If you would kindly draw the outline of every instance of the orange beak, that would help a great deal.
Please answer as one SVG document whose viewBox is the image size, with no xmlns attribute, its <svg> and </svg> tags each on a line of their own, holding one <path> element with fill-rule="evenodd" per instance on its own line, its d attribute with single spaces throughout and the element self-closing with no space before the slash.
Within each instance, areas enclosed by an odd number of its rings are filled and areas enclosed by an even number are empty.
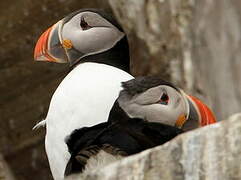
<svg viewBox="0 0 241 180">
<path fill-rule="evenodd" d="M 211 124 L 216 123 L 216 119 L 213 112 L 209 109 L 209 107 L 202 102 L 197 98 L 193 96 L 188 96 L 189 100 L 193 102 L 194 105 L 196 110 L 198 111 L 200 123 L 201 126 L 205 126 Z"/>
<path fill-rule="evenodd" d="M 58 22 L 58 23 L 54 25 L 49 28 L 41 35 L 36 44 L 34 51 L 34 59 L 37 61 L 48 61 L 53 62 L 64 63 L 68 62 L 67 58 L 66 53 L 60 41 L 59 32 L 59 27 L 61 24 L 61 22 Z"/>
<path fill-rule="evenodd" d="M 34 50 L 34 59 L 37 60 L 41 61 L 41 60 L 45 61 L 45 60 L 53 62 L 56 62 L 56 58 L 55 60 L 52 56 L 49 55 L 48 50 L 48 45 L 49 35 L 52 29 L 52 27 L 49 28 L 42 34 L 38 40 Z"/>
</svg>

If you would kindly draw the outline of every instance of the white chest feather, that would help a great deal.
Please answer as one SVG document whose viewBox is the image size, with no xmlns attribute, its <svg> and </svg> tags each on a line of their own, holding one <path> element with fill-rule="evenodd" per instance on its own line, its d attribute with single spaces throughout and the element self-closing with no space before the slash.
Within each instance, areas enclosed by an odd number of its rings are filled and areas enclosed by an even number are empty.
<svg viewBox="0 0 241 180">
<path fill-rule="evenodd" d="M 121 82 L 132 79 L 133 77 L 127 73 L 114 67 L 102 64 L 92 63 L 84 63 L 79 65 L 73 70 L 68 75 L 59 86 L 55 92 L 52 98 L 46 120 L 46 127 L 47 129 L 45 145 L 46 143 L 46 149 L 52 173 L 55 179 L 63 179 L 65 167 L 70 157 L 67 147 L 64 141 L 65 137 L 71 133 L 75 129 L 87 126 L 91 126 L 106 121 L 108 118 L 109 112 L 121 89 Z"/>
</svg>

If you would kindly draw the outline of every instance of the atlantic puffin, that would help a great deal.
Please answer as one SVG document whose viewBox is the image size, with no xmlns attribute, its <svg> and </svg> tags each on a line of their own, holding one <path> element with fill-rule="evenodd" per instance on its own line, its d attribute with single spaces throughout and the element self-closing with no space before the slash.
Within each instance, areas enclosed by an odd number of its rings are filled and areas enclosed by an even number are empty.
<svg viewBox="0 0 241 180">
<path fill-rule="evenodd" d="M 61 63 L 69 63 L 72 69 L 60 84 L 54 93 L 51 100 L 46 118 L 36 126 L 46 124 L 45 148 L 53 178 L 59 180 L 64 178 L 64 172 L 71 155 L 65 142 L 65 138 L 74 130 L 81 127 L 89 127 L 107 121 L 111 108 L 116 100 L 121 89 L 121 82 L 129 80 L 133 78 L 129 73 L 129 49 L 126 35 L 121 27 L 112 16 L 100 10 L 90 9 L 83 9 L 72 13 L 59 21 L 44 32 L 40 37 L 36 44 L 34 52 L 34 59 L 38 61 L 45 61 Z"/>
<path fill-rule="evenodd" d="M 163 80 L 161 78 L 152 76 L 140 77 L 122 83 L 123 88 L 120 93 L 112 108 L 107 122 L 100 123 L 91 127 L 82 127 L 73 131 L 66 139 L 66 143 L 71 156 L 66 167 L 65 172 L 66 176 L 75 173 L 85 174 L 94 170 L 102 167 L 112 162 L 122 158 L 162 144 L 170 140 L 181 133 L 216 122 L 214 115 L 209 108 L 198 99 L 188 95 L 182 90 L 171 83 Z"/>
</svg>

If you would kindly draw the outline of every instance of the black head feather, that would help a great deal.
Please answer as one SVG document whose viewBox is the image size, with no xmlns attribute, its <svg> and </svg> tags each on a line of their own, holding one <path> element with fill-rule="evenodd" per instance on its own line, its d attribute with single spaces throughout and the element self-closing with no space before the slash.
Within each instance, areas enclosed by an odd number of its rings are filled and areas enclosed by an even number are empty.
<svg viewBox="0 0 241 180">
<path fill-rule="evenodd" d="M 131 96 L 133 96 L 142 93 L 151 88 L 161 85 L 166 85 L 171 87 L 177 90 L 177 91 L 181 91 L 178 88 L 171 83 L 160 78 L 161 77 L 151 76 L 144 76 L 142 77 L 138 77 L 134 79 L 124 82 L 122 82 L 122 87 L 125 89 L 121 90 L 127 93 Z"/>
<path fill-rule="evenodd" d="M 123 29 L 117 21 L 110 13 L 106 13 L 104 10 L 100 9 L 89 8 L 87 9 L 81 9 L 73 12 L 67 16 L 63 19 L 64 23 L 66 23 L 73 17 L 78 14 L 82 12 L 92 12 L 98 14 L 108 21 L 116 27 L 122 32 L 124 32 Z"/>
</svg>

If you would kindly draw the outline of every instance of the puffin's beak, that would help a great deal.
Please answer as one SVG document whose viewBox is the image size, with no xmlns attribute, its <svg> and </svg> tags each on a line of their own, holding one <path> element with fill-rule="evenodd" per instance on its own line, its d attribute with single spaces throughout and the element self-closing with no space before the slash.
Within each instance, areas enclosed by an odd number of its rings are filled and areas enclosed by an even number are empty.
<svg viewBox="0 0 241 180">
<path fill-rule="evenodd" d="M 34 59 L 37 61 L 48 61 L 53 62 L 64 63 L 68 62 L 68 59 L 65 50 L 62 45 L 61 38 L 60 36 L 61 32 L 62 21 L 59 21 L 59 22 L 49 28 L 41 35 L 36 44 L 34 52 Z"/>
<path fill-rule="evenodd" d="M 194 106 L 195 111 L 196 110 L 199 117 L 200 122 L 200 126 L 205 126 L 211 124 L 216 123 L 216 119 L 213 112 L 209 109 L 209 107 L 202 102 L 197 98 L 196 97 L 187 95 L 187 98 L 191 101 Z"/>
</svg>

